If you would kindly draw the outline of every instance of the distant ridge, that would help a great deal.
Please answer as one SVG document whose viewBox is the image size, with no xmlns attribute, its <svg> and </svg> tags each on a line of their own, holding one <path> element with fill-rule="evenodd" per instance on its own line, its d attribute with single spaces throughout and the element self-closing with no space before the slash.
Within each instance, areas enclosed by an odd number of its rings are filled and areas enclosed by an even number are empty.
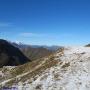
<svg viewBox="0 0 90 90">
<path fill-rule="evenodd" d="M 63 47 L 64 46 L 59 46 L 51 45 L 53 46 L 41 45 L 32 45 L 20 43 L 13 42 L 9 42 L 16 47 L 20 48 L 20 49 L 24 48 L 23 49 L 28 47 L 35 48 L 45 48 L 51 51 L 55 51 L 58 50 L 58 49 Z"/>
</svg>

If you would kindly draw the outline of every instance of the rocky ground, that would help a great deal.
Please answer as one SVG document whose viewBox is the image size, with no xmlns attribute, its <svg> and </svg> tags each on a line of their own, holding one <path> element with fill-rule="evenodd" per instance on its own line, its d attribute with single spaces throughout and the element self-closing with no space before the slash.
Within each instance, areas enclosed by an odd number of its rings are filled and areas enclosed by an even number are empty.
<svg viewBox="0 0 90 90">
<path fill-rule="evenodd" d="M 34 61 L 33 63 L 25 64 L 27 65 L 22 65 L 19 67 L 4 67 L 0 69 L 0 83 L 1 89 L 4 88 L 9 88 L 13 87 L 15 89 L 9 89 L 12 90 L 90 90 L 90 48 L 88 47 L 67 47 L 62 50 L 58 50 L 56 53 L 49 57 L 43 58 L 45 59 Z"/>
</svg>

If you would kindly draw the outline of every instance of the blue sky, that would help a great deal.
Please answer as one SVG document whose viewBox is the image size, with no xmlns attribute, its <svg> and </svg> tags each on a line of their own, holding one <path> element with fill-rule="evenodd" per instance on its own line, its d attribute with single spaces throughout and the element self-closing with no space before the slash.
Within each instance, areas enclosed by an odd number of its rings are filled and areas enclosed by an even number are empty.
<svg viewBox="0 0 90 90">
<path fill-rule="evenodd" d="M 84 45 L 88 43 L 90 43 L 90 0 L 0 0 L 0 38 L 6 39 L 11 41 L 22 42 L 28 44 L 47 45 Z"/>
</svg>

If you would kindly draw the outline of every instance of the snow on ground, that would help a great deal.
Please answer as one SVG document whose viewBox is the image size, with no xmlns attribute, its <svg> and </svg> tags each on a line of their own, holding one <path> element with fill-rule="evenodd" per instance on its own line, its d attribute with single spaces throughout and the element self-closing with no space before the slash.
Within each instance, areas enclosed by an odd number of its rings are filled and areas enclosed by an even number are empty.
<svg viewBox="0 0 90 90">
<path fill-rule="evenodd" d="M 55 56 L 56 56 L 55 60 L 58 60 L 58 58 L 60 62 L 57 65 L 50 68 L 46 70 L 39 76 L 37 76 L 36 80 L 32 81 L 32 83 L 29 83 L 29 79 L 26 80 L 28 81 L 23 82 L 19 82 L 17 88 L 18 86 L 18 90 L 90 90 L 90 48 L 86 47 L 66 47 L 64 50 L 64 54 L 61 56 L 60 54 L 61 52 L 56 53 Z M 23 88 L 22 84 L 25 84 Z"/>
<path fill-rule="evenodd" d="M 90 90 L 90 48 L 84 47 L 74 47 L 70 48 L 66 48 L 64 52 L 64 55 L 62 57 L 58 57 L 60 60 L 61 61 L 63 62 L 62 65 L 60 64 L 57 66 L 53 67 L 48 70 L 47 70 L 39 77 L 34 81 L 31 84 L 32 90 Z M 59 53 L 56 54 L 59 55 Z"/>
</svg>

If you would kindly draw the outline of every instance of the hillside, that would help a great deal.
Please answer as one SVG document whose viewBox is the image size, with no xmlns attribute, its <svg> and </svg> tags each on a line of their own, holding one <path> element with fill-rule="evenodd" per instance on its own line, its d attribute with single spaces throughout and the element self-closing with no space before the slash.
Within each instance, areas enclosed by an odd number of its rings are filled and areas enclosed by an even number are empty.
<svg viewBox="0 0 90 90">
<path fill-rule="evenodd" d="M 22 43 L 18 44 L 14 42 L 11 42 L 11 44 L 20 49 L 22 53 L 26 56 L 31 60 L 34 61 L 32 60 L 36 60 L 50 55 L 56 51 L 58 49 L 62 47 L 56 46 L 50 46 L 52 47 L 46 46 L 33 45 L 21 44 Z"/>
<path fill-rule="evenodd" d="M 14 66 L 23 64 L 29 61 L 30 61 L 19 49 L 15 47 L 5 40 L 0 39 L 0 67 L 7 66 Z"/>
<path fill-rule="evenodd" d="M 45 57 L 46 57 L 52 54 L 53 53 L 55 52 L 42 47 L 32 48 L 34 47 L 25 47 L 27 48 L 22 48 L 20 49 L 24 54 L 26 56 L 31 60 L 33 60 L 31 61 L 39 59 Z"/>
<path fill-rule="evenodd" d="M 28 88 L 24 90 L 90 90 L 90 48 L 86 47 L 66 47 L 66 48 L 59 50 L 53 54 L 48 57 L 44 58 L 40 60 L 34 61 L 30 63 L 25 64 L 18 67 L 13 67 L 15 68 L 10 67 L 2 68 L 1 71 L 2 79 L 1 77 L 0 84 L 1 86 L 5 86 L 9 87 L 13 86 L 19 89 L 23 87 L 24 88 Z M 8 71 L 10 73 L 9 77 L 7 77 L 5 76 Z M 4 70 L 7 69 L 7 71 Z"/>
</svg>

